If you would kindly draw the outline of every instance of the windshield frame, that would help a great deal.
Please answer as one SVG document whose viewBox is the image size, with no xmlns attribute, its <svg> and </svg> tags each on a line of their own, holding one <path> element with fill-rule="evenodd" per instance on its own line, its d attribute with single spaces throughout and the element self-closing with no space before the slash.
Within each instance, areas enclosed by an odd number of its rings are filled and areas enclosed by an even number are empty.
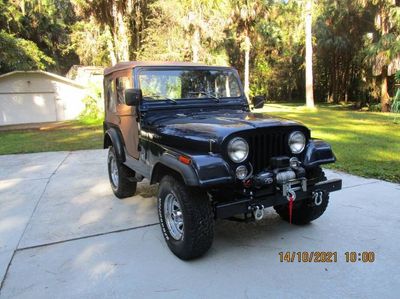
<svg viewBox="0 0 400 299">
<path fill-rule="evenodd" d="M 140 88 L 139 76 L 142 72 L 146 71 L 163 70 L 161 71 L 174 70 L 205 70 L 216 71 L 220 70 L 225 71 L 231 71 L 236 78 L 240 91 L 240 95 L 236 97 L 220 97 L 220 101 L 216 102 L 212 97 L 190 98 L 174 99 L 178 103 L 174 104 L 166 100 L 143 100 L 141 104 L 143 108 L 157 107 L 162 105 L 163 106 L 173 107 L 199 105 L 205 105 L 209 106 L 211 103 L 216 105 L 220 105 L 233 104 L 240 105 L 247 104 L 246 98 L 244 94 L 243 86 L 238 73 L 237 70 L 231 67 L 215 66 L 216 67 L 210 66 L 146 66 L 144 67 L 134 67 L 133 72 L 134 83 L 135 88 Z"/>
</svg>

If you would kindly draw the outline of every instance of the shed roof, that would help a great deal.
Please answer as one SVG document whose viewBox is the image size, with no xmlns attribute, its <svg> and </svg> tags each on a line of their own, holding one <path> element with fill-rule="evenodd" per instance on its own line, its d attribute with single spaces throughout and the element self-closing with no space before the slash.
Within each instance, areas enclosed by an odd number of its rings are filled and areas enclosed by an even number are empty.
<svg viewBox="0 0 400 299">
<path fill-rule="evenodd" d="M 105 69 L 104 71 L 104 75 L 107 75 L 111 73 L 116 71 L 123 70 L 136 67 L 145 66 L 198 66 L 207 66 L 206 64 L 187 62 L 170 62 L 150 61 L 131 61 L 127 62 L 121 62 L 111 67 Z"/>
<path fill-rule="evenodd" d="M 39 74 L 47 76 L 59 81 L 61 81 L 68 84 L 73 85 L 80 88 L 84 88 L 86 87 L 82 85 L 75 81 L 62 76 L 56 75 L 56 74 L 44 71 L 37 70 L 35 71 L 14 71 L 4 74 L 0 75 L 0 81 L 4 78 L 18 74 Z"/>
</svg>

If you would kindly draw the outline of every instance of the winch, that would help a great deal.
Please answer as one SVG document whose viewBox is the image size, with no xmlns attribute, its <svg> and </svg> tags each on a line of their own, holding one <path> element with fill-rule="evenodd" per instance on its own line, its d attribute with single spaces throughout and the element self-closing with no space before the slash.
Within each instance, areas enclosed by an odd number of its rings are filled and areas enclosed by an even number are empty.
<svg viewBox="0 0 400 299">
<path fill-rule="evenodd" d="M 296 178 L 296 173 L 292 170 L 285 170 L 287 171 L 282 171 L 277 173 L 276 176 L 276 182 L 279 184 L 283 184 L 291 180 L 297 179 Z"/>
</svg>

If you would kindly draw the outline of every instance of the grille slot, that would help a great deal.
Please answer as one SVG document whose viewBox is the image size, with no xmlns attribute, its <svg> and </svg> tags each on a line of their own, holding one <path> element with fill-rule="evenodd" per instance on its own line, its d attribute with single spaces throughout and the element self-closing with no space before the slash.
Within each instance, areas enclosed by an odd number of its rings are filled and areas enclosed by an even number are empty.
<svg viewBox="0 0 400 299">
<path fill-rule="evenodd" d="M 250 148 L 250 154 L 249 159 L 253 166 L 255 173 L 259 172 L 264 169 L 268 167 L 270 162 L 270 158 L 275 156 L 288 155 L 288 145 L 286 144 L 287 134 L 283 132 L 264 132 L 248 136 L 248 140 Z"/>
</svg>

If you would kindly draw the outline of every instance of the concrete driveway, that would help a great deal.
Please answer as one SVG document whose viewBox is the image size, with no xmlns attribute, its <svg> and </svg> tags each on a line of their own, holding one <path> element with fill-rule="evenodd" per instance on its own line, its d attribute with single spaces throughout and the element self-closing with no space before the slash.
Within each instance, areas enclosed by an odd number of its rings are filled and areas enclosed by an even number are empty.
<svg viewBox="0 0 400 299">
<path fill-rule="evenodd" d="M 262 222 L 246 224 L 223 221 L 216 222 L 215 242 L 206 257 L 190 262 L 182 262 L 169 252 L 161 234 L 156 213 L 154 193 L 156 189 L 140 183 L 137 196 L 124 200 L 117 200 L 111 192 L 106 171 L 106 151 L 92 151 L 61 152 L 0 156 L 0 298 L 169 298 L 215 298 L 312 297 L 397 298 L 400 291 L 399 249 L 400 231 L 400 185 L 328 171 L 328 178 L 341 177 L 344 181 L 344 190 L 333 194 L 327 211 L 324 216 L 307 226 L 297 227 L 283 222 L 271 209 Z M 337 252 L 338 261 L 334 263 L 280 263 L 279 252 L 332 251 Z M 346 263 L 345 251 L 374 251 L 375 263 Z"/>
</svg>

